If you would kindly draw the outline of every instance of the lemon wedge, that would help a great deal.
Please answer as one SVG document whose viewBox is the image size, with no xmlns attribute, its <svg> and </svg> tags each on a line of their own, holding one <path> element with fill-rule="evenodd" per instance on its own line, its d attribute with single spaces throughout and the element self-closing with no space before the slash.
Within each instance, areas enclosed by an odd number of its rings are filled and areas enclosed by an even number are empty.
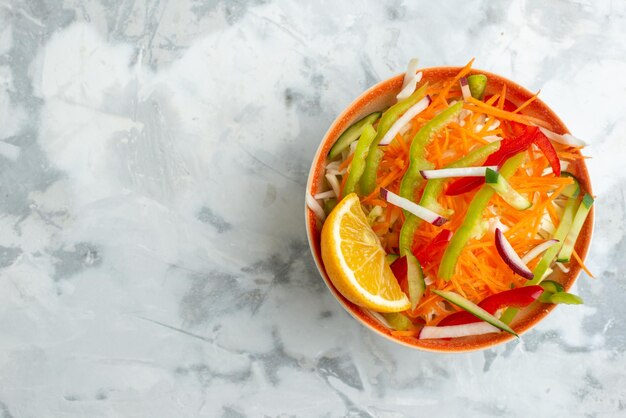
<svg viewBox="0 0 626 418">
<path fill-rule="evenodd" d="M 322 257 L 326 271 L 336 289 L 347 299 L 357 305 L 380 312 L 398 312 L 406 310 L 410 307 L 409 299 L 402 291 L 393 273 L 385 260 L 385 252 L 377 236 L 369 225 L 360 204 L 358 196 L 353 193 L 345 197 L 333 210 L 324 223 L 321 235 L 321 247 Z"/>
</svg>

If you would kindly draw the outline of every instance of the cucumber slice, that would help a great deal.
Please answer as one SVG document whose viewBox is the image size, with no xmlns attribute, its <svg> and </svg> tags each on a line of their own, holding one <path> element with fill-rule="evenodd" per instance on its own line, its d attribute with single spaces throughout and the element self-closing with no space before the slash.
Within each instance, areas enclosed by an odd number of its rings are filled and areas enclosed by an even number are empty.
<svg viewBox="0 0 626 418">
<path fill-rule="evenodd" d="M 544 292 L 539 296 L 538 300 L 543 303 L 551 303 L 551 296 L 556 293 L 563 292 L 564 290 L 563 286 L 559 283 L 551 280 L 544 280 L 539 284 L 544 288 Z"/>
<path fill-rule="evenodd" d="M 516 209 L 523 210 L 530 208 L 532 203 L 512 188 L 508 181 L 496 171 L 489 168 L 486 169 L 485 180 L 486 184 L 493 188 L 496 193 L 501 197 L 510 205 Z"/>
<path fill-rule="evenodd" d="M 571 225 L 557 258 L 557 261 L 562 262 L 569 262 L 575 243 L 593 204 L 594 200 L 592 196 L 588 194 L 585 194 L 580 205 L 577 210 Z"/>
<path fill-rule="evenodd" d="M 393 254 L 389 253 L 391 254 L 386 254 L 386 261 L 388 265 L 390 265 L 400 257 L 398 254 Z"/>
<path fill-rule="evenodd" d="M 466 299 L 456 293 L 448 291 L 441 291 L 432 289 L 432 292 L 442 297 L 451 303 L 460 307 L 480 319 L 500 329 L 518 337 L 518 334 L 506 324 L 477 305 Z"/>
<path fill-rule="evenodd" d="M 359 138 L 365 125 L 373 123 L 380 118 L 382 112 L 374 112 L 353 124 L 341 134 L 329 152 L 329 158 L 332 160 L 339 156 L 341 152 L 348 148 L 350 144 Z"/>
<path fill-rule="evenodd" d="M 552 294 L 550 298 L 550 302 L 554 304 L 584 304 L 583 299 L 578 296 L 570 293 L 564 292 L 559 292 Z"/>
<path fill-rule="evenodd" d="M 417 258 L 409 252 L 405 254 L 407 262 L 407 280 L 409 295 L 409 299 L 411 303 L 411 309 L 414 310 L 424 294 L 426 288 L 423 272 Z"/>
<path fill-rule="evenodd" d="M 411 329 L 415 327 L 408 317 L 401 313 L 382 313 L 382 315 L 390 326 L 394 329 L 399 331 L 403 331 Z"/>
<path fill-rule="evenodd" d="M 488 80 L 486 76 L 482 74 L 475 74 L 467 77 L 468 84 L 472 97 L 478 100 L 483 100 L 484 94 L 486 88 L 487 80 Z"/>
<path fill-rule="evenodd" d="M 563 292 L 564 290 L 563 286 L 559 283 L 552 280 L 545 280 L 539 284 L 544 288 L 544 291 L 552 293 Z"/>
<path fill-rule="evenodd" d="M 569 177 L 573 179 L 574 183 L 565 187 L 561 194 L 570 198 L 577 198 L 580 193 L 580 187 L 578 179 L 571 173 L 564 171 L 561 172 L 561 177 Z"/>
</svg>

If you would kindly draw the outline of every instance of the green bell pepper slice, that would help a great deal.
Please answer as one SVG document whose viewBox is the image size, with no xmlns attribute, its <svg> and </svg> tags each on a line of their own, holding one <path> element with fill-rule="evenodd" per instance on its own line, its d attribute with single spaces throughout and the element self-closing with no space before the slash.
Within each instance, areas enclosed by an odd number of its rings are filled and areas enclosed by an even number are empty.
<svg viewBox="0 0 626 418">
<path fill-rule="evenodd" d="M 413 201 L 414 197 L 415 191 L 419 189 L 424 180 L 420 173 L 420 170 L 432 168 L 432 164 L 425 159 L 425 148 L 435 135 L 451 122 L 454 118 L 460 114 L 463 106 L 463 102 L 457 102 L 440 113 L 422 127 L 415 136 L 412 141 L 409 153 L 409 165 L 406 172 L 403 177 L 400 185 L 399 196 Z"/>
<path fill-rule="evenodd" d="M 371 144 L 366 160 L 365 169 L 360 181 L 360 187 L 362 195 L 367 195 L 373 192 L 376 186 L 376 178 L 378 169 L 383 153 L 378 148 L 379 143 L 390 128 L 397 120 L 403 114 L 411 107 L 416 104 L 425 97 L 428 83 L 424 83 L 424 85 L 417 90 L 410 96 L 392 106 L 384 112 L 378 125 L 376 138 Z"/>
<path fill-rule="evenodd" d="M 349 172 L 344 188 L 343 195 L 347 196 L 351 193 L 355 192 L 356 187 L 365 169 L 365 161 L 369 148 L 377 133 L 371 124 L 366 124 L 363 128 L 354 153 Z"/>
<path fill-rule="evenodd" d="M 419 205 L 441 214 L 443 210 L 439 204 L 438 199 L 442 192 L 446 181 L 450 179 L 441 178 L 428 180 L 424 189 Z M 458 168 L 472 166 L 481 163 L 490 155 L 499 149 L 501 144 L 499 140 L 478 148 L 456 161 L 445 166 L 445 168 Z M 410 251 L 415 233 L 422 221 L 421 219 L 411 214 L 409 214 L 406 218 L 401 230 L 399 240 L 399 246 L 401 254 L 403 255 Z"/>
</svg>

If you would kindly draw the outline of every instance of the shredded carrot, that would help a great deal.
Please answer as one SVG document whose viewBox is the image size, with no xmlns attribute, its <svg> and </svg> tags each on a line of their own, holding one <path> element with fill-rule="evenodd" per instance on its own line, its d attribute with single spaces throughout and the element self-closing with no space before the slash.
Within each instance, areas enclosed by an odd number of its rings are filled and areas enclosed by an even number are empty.
<svg viewBox="0 0 626 418">
<path fill-rule="evenodd" d="M 540 92 L 540 90 L 532 96 L 515 110 L 511 113 L 518 113 L 520 112 L 529 105 L 536 100 Z"/>
<path fill-rule="evenodd" d="M 466 109 L 479 112 L 493 116 L 503 120 L 507 120 L 516 122 L 527 125 L 532 125 L 534 124 L 545 127 L 550 127 L 545 122 L 540 119 L 526 115 L 522 115 L 510 112 L 488 105 L 483 102 L 468 96 L 467 101 L 469 103 L 464 106 Z"/>
<path fill-rule="evenodd" d="M 587 274 L 589 277 L 594 278 L 595 278 L 593 274 L 591 272 L 586 266 L 575 250 L 573 250 L 572 253 L 572 255 L 577 262 L 581 267 Z"/>
<path fill-rule="evenodd" d="M 341 171 L 347 168 L 351 163 L 353 159 L 354 155 L 354 153 L 351 153 L 346 159 L 346 160 L 342 162 L 339 166 L 339 171 Z"/>
<path fill-rule="evenodd" d="M 390 334 L 393 336 L 400 337 L 417 337 L 419 334 L 421 330 L 417 329 L 413 330 L 408 330 L 402 331 L 394 330 L 390 330 Z"/>
<path fill-rule="evenodd" d="M 497 108 L 501 110 L 504 109 L 504 105 L 506 100 L 507 86 L 506 84 L 503 84 Z"/>
</svg>

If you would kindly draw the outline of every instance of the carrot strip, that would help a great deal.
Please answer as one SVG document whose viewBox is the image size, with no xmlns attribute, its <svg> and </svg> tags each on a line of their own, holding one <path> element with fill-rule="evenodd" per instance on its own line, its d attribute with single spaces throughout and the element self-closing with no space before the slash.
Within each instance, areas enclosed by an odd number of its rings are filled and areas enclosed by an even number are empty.
<svg viewBox="0 0 626 418">
<path fill-rule="evenodd" d="M 488 105 L 481 101 L 477 100 L 472 97 L 467 98 L 467 103 L 463 108 L 491 115 L 500 119 L 508 120 L 527 125 L 538 125 L 544 127 L 549 127 L 545 122 L 540 119 L 525 115 L 522 115 L 510 112 Z"/>
<path fill-rule="evenodd" d="M 453 87 L 457 85 L 457 84 L 461 78 L 468 74 L 475 59 L 473 58 L 462 68 L 457 75 L 450 80 L 441 91 L 440 93 L 434 101 L 435 103 L 440 102 L 447 102 L 446 97 L 448 93 Z"/>
<path fill-rule="evenodd" d="M 341 171 L 346 168 L 350 165 L 354 156 L 354 152 L 353 154 L 350 154 L 346 160 L 341 163 L 338 168 L 339 168 L 339 171 Z"/>
<path fill-rule="evenodd" d="M 390 334 L 393 336 L 398 337 L 417 337 L 419 334 L 421 330 L 408 330 L 402 331 L 394 330 L 390 330 Z"/>
<path fill-rule="evenodd" d="M 540 92 L 540 90 L 538 91 L 515 110 L 511 113 L 516 113 L 520 112 L 529 105 L 536 100 Z"/>
<path fill-rule="evenodd" d="M 594 276 L 591 272 L 586 266 L 582 260 L 577 253 L 575 249 L 574 249 L 572 253 L 572 255 L 574 258 L 585 272 L 592 278 L 596 278 Z"/>
<path fill-rule="evenodd" d="M 504 109 L 505 100 L 506 100 L 507 85 L 505 84 L 503 84 L 501 91 L 501 92 L 497 107 L 502 110 L 503 109 Z"/>
</svg>

